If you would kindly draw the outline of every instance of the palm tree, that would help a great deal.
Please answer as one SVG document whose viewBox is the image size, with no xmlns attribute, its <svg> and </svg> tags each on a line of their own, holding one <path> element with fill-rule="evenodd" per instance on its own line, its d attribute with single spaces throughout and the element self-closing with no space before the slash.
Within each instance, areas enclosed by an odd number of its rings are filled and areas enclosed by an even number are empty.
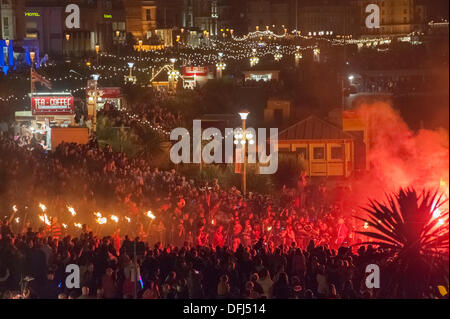
<svg viewBox="0 0 450 319">
<path fill-rule="evenodd" d="M 143 125 L 136 125 L 133 129 L 134 133 L 138 136 L 140 146 L 140 154 L 148 160 L 151 160 L 159 155 L 164 152 L 164 148 L 163 144 L 166 140 L 162 133 Z"/>
<path fill-rule="evenodd" d="M 445 212 L 442 205 L 448 201 L 436 191 L 422 191 L 420 195 L 413 189 L 400 189 L 398 193 L 387 195 L 387 204 L 371 200 L 368 207 L 362 208 L 368 213 L 366 218 L 354 217 L 366 223 L 372 229 L 368 231 L 356 232 L 367 236 L 375 241 L 361 243 L 360 245 L 370 244 L 380 246 L 382 253 L 379 257 L 381 272 L 381 284 L 379 297 L 410 298 L 422 298 L 424 294 L 431 285 L 436 289 L 438 284 L 448 286 L 449 248 L 448 208 Z"/>
</svg>

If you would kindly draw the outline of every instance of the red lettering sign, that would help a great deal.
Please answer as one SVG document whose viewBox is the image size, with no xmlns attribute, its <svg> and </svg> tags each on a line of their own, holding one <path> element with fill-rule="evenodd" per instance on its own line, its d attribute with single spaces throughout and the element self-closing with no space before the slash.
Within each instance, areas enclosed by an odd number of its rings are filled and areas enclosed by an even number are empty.
<svg viewBox="0 0 450 319">
<path fill-rule="evenodd" d="M 202 76 L 207 76 L 208 74 L 208 68 L 206 67 L 184 67 L 183 70 L 183 75 L 188 77 L 195 76 L 193 75 L 201 77 Z"/>
<path fill-rule="evenodd" d="M 37 97 L 32 97 L 32 115 L 70 115 L 74 114 L 74 98 L 71 96 L 41 96 Z"/>
</svg>

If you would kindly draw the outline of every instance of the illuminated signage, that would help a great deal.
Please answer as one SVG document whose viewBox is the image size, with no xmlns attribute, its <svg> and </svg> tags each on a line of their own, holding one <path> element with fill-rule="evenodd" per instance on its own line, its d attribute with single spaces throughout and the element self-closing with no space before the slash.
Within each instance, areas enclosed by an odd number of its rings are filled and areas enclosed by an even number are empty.
<svg viewBox="0 0 450 319">
<path fill-rule="evenodd" d="M 104 14 L 104 18 L 107 19 L 112 19 L 112 15 L 110 14 Z"/>
<path fill-rule="evenodd" d="M 183 75 L 189 77 L 196 76 L 203 77 L 208 75 L 208 68 L 206 67 L 184 67 L 183 70 Z"/>
<path fill-rule="evenodd" d="M 71 96 L 41 96 L 37 97 L 32 97 L 32 115 L 68 115 L 73 114 L 74 108 L 74 98 Z"/>
<path fill-rule="evenodd" d="M 40 17 L 40 14 L 37 12 L 25 12 L 25 16 L 32 17 Z"/>
<path fill-rule="evenodd" d="M 38 34 L 36 33 L 26 33 L 26 36 L 24 36 L 28 39 L 36 39 L 38 38 Z"/>
</svg>

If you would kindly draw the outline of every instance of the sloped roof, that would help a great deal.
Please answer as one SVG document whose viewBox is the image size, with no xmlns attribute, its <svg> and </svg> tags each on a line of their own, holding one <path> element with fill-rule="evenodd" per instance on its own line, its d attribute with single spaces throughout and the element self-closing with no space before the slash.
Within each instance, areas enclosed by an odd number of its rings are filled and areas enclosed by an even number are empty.
<svg viewBox="0 0 450 319">
<path fill-rule="evenodd" d="M 353 136 L 345 132 L 338 127 L 331 124 L 312 115 L 305 119 L 283 130 L 279 134 L 279 140 L 323 140 L 327 139 L 331 140 L 342 139 L 353 139 Z"/>
</svg>

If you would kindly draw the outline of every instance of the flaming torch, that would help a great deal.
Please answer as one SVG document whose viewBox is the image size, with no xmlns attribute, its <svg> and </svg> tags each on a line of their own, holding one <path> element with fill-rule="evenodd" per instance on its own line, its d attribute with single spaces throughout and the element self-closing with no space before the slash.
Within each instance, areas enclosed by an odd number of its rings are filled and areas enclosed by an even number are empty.
<svg viewBox="0 0 450 319">
<path fill-rule="evenodd" d="M 47 225 L 50 226 L 50 224 L 51 224 L 49 219 L 47 215 L 44 212 L 44 215 L 40 215 L 39 218 L 39 219 Z"/>
<path fill-rule="evenodd" d="M 70 212 L 72 216 L 76 216 L 77 213 L 76 212 L 73 207 L 67 206 L 68 211 Z"/>
<path fill-rule="evenodd" d="M 44 204 L 40 203 L 39 202 L 39 206 L 44 213 L 47 209 L 47 208 Z"/>
<path fill-rule="evenodd" d="M 149 210 L 146 214 L 147 217 L 153 220 L 157 217 L 150 211 Z"/>
</svg>

